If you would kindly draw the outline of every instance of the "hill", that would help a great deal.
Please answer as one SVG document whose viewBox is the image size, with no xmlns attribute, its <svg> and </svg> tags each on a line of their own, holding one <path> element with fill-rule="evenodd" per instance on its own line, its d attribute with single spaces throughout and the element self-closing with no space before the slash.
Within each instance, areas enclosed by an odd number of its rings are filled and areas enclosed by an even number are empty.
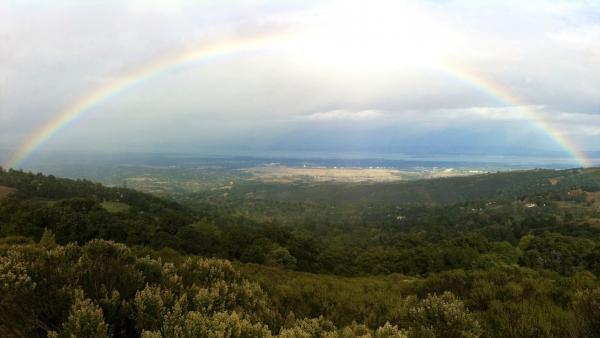
<svg viewBox="0 0 600 338">
<path fill-rule="evenodd" d="M 109 188 L 89 181 L 71 180 L 11 170 L 0 170 L 0 185 L 11 191 L 0 200 L 0 320 L 0 336 L 102 337 L 480 337 L 594 337 L 600 329 L 595 318 L 600 300 L 600 232 L 594 220 L 600 219 L 595 170 L 584 170 L 515 172 L 417 182 L 427 194 L 445 190 L 446 198 L 410 203 L 407 192 L 419 185 L 335 185 L 327 183 L 292 188 L 286 197 L 259 198 L 261 184 L 253 194 L 217 200 L 214 196 L 188 195 L 176 202 L 124 188 Z M 407 203 L 384 203 L 392 196 L 405 196 Z M 338 192 L 313 200 L 318 189 Z M 373 199 L 355 197 L 371 190 Z M 336 202 L 339 190 L 349 195 Z"/>
<path fill-rule="evenodd" d="M 315 203 L 354 204 L 383 204 L 387 205 L 426 204 L 448 204 L 474 200 L 497 198 L 513 198 L 548 191 L 558 191 L 580 187 L 589 190 L 600 190 L 600 169 L 540 170 L 503 172 L 489 174 L 399 182 L 373 183 L 358 183 L 354 184 L 329 182 L 321 183 L 289 183 L 255 182 L 247 181 L 232 188 L 228 193 L 229 199 L 252 198 L 294 202 Z"/>
</svg>

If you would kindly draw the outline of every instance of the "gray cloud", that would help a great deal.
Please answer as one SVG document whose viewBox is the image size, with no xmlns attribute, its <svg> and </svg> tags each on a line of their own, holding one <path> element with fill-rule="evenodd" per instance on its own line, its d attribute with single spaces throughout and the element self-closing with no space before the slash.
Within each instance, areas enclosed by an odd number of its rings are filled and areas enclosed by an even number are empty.
<svg viewBox="0 0 600 338">
<path fill-rule="evenodd" d="M 249 146 L 268 147 L 289 135 L 290 143 L 306 141 L 301 135 L 315 134 L 325 147 L 333 141 L 325 138 L 360 132 L 353 142 L 390 147 L 403 142 L 396 130 L 409 130 L 414 139 L 431 137 L 432 133 L 466 135 L 466 131 L 503 129 L 503 137 L 495 137 L 498 143 L 512 138 L 521 142 L 527 133 L 536 133 L 540 147 L 556 147 L 519 112 L 519 107 L 505 107 L 494 96 L 460 74 L 437 64 L 437 56 L 460 62 L 521 98 L 522 103 L 537 108 L 541 116 L 587 149 L 599 149 L 600 95 L 600 7 L 597 1 L 510 1 L 482 3 L 470 1 L 420 2 L 403 1 L 282 3 L 273 1 L 212 3 L 191 1 L 50 2 L 0 3 L 0 149 L 15 147 L 73 102 L 145 64 L 219 38 L 290 29 L 307 33 L 299 43 L 291 38 L 274 45 L 168 71 L 115 96 L 85 114 L 47 143 L 48 149 L 90 148 L 95 149 L 185 149 Z"/>
</svg>

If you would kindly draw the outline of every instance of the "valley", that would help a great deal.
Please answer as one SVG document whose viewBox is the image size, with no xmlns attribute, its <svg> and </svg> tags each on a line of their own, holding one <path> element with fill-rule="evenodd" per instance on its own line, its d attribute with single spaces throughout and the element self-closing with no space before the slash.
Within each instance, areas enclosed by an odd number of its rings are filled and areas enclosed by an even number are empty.
<svg viewBox="0 0 600 338">
<path fill-rule="evenodd" d="M 461 309 L 461 323 L 471 336 L 533 336 L 536 331 L 546 336 L 579 335 L 594 326 L 586 319 L 598 287 L 600 238 L 598 196 L 600 177 L 599 169 L 537 170 L 512 171 L 451 177 L 375 182 L 258 179 L 252 173 L 234 169 L 168 169 L 149 169 L 162 179 L 126 179 L 126 187 L 108 187 L 86 180 L 74 180 L 10 170 L 0 172 L 0 183 L 6 193 L 0 204 L 0 262 L 5 270 L 25 275 L 41 287 L 28 290 L 31 300 L 49 292 L 61 294 L 53 280 L 58 278 L 75 290 L 82 288 L 89 299 L 107 314 L 120 304 L 85 283 L 88 273 L 95 273 L 95 279 L 123 297 L 127 320 L 100 319 L 117 335 L 127 336 L 187 323 L 171 324 L 135 304 L 161 296 L 161 311 L 176 311 L 168 297 L 198 297 L 211 294 L 226 284 L 233 301 L 223 304 L 218 295 L 187 306 L 183 316 L 201 316 L 205 328 L 221 325 L 243 325 L 250 336 L 288 335 L 313 325 L 315 329 L 341 338 L 364 331 L 377 338 L 377 332 L 392 332 L 392 337 L 421 337 L 425 331 L 441 337 L 451 329 L 445 322 L 413 314 L 428 305 L 440 316 L 451 316 L 448 307 Z M 18 308 L 38 316 L 48 316 L 46 305 L 30 302 L 14 290 L 19 285 L 11 283 L 4 292 L 0 315 L 7 319 Z M 58 319 L 39 319 L 54 327 L 66 316 L 70 304 L 81 304 L 78 296 L 66 296 L 52 313 Z M 27 327 L 31 336 L 44 331 L 31 316 L 32 322 L 3 322 L 0 331 L 9 334 Z M 183 173 L 215 177 L 222 171 L 227 173 L 217 180 L 199 181 L 195 189 L 182 189 Z M 223 279 L 206 279 L 201 294 L 188 284 L 216 268 Z M 85 259 L 131 262 L 112 266 L 84 266 Z M 157 183 L 164 187 L 153 195 L 130 189 L 136 182 L 146 189 Z M 120 272 L 109 279 L 91 269 Z M 62 263 L 81 253 L 80 263 Z M 122 178 L 124 174 L 115 169 L 104 172 Z M 71 271 L 78 277 L 72 281 L 62 271 Z M 126 168 L 126 173 L 140 176 L 138 169 Z M 140 313 L 153 318 L 151 322 L 141 321 Z M 181 173 L 167 180 L 167 172 Z M 101 259 L 94 255 L 110 255 L 110 260 Z M 45 283 L 40 272 L 52 277 Z M 244 314 L 242 318 L 231 317 L 234 312 Z M 253 300 L 242 301 L 240 292 Z M 56 271 L 43 262 L 53 262 Z"/>
</svg>

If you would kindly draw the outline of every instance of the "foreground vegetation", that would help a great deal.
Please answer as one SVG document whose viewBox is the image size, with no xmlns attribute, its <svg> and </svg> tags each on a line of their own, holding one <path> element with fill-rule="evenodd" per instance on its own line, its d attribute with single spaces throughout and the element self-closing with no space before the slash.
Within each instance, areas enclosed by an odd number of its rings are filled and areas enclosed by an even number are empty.
<svg viewBox="0 0 600 338">
<path fill-rule="evenodd" d="M 425 203 L 385 202 L 374 197 L 374 203 L 363 203 L 355 196 L 325 201 L 294 197 L 294 187 L 285 198 L 276 195 L 244 194 L 217 200 L 216 196 L 188 195 L 177 203 L 124 188 L 109 188 L 87 181 L 78 181 L 0 169 L 0 185 L 6 193 L 0 197 L 0 336 L 119 337 L 478 337 L 597 337 L 600 331 L 597 314 L 600 309 L 600 233 L 596 223 L 600 216 L 598 171 L 592 170 L 538 171 L 425 181 L 423 190 L 444 191 L 445 197 Z M 348 194 L 363 194 L 366 188 L 341 187 Z M 387 191 L 388 185 L 368 185 L 370 191 Z M 269 185 L 252 188 L 256 193 Z"/>
<path fill-rule="evenodd" d="M 37 244 L 23 238 L 5 238 L 0 246 L 0 335 L 8 337 L 48 336 L 53 337 L 302 337 L 478 337 L 482 335 L 494 337 L 592 337 L 598 334 L 597 312 L 600 308 L 600 289 L 596 278 L 591 273 L 579 273 L 570 278 L 513 267 L 506 267 L 474 272 L 458 270 L 415 280 L 404 280 L 399 277 L 348 278 L 305 274 L 255 266 L 242 266 L 242 274 L 229 261 L 176 255 L 174 260 L 160 258 L 161 253 L 141 248 L 133 250 L 122 244 L 101 240 L 93 240 L 82 246 L 74 245 L 58 246 L 49 230 Z"/>
<path fill-rule="evenodd" d="M 442 332 L 467 337 L 476 337 L 482 332 L 479 323 L 459 299 L 450 293 L 429 296 L 421 301 L 408 296 L 398 304 L 405 327 L 401 329 L 387 322 L 373 331 L 364 325 L 355 323 L 340 329 L 325 317 L 297 319 L 291 311 L 285 316 L 274 307 L 260 286 L 243 278 L 228 261 L 216 259 L 187 258 L 178 264 L 148 257 L 136 257 L 126 245 L 100 240 L 93 240 L 82 246 L 73 245 L 57 246 L 51 232 L 46 232 L 38 245 L 19 238 L 6 238 L 1 248 L 0 265 L 0 318 L 0 335 L 5 336 L 30 337 L 34 336 L 65 337 L 201 337 L 270 337 L 274 335 L 279 337 L 398 337 L 436 335 Z"/>
</svg>

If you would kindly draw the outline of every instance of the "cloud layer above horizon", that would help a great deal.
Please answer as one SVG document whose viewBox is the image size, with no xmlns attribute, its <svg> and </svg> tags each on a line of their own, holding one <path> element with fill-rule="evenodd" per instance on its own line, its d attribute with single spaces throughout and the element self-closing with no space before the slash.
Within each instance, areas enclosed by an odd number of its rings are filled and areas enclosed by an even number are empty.
<svg viewBox="0 0 600 338">
<path fill-rule="evenodd" d="M 81 116 L 44 145 L 47 149 L 81 150 L 174 151 L 184 152 L 225 149 L 345 151 L 409 151 L 408 147 L 454 148 L 505 149 L 528 149 L 561 150 L 559 145 L 532 123 L 522 110 L 530 110 L 584 150 L 600 150 L 600 1 L 299 1 L 46 1 L 0 1 L 0 148 L 14 149 L 76 100 L 147 64 L 220 40 L 239 39 L 256 34 L 274 34 L 281 37 L 274 42 L 247 50 L 241 49 L 207 61 L 175 67 L 112 97 Z M 521 106 L 508 105 L 449 68 L 457 62 L 520 97 Z"/>
</svg>

